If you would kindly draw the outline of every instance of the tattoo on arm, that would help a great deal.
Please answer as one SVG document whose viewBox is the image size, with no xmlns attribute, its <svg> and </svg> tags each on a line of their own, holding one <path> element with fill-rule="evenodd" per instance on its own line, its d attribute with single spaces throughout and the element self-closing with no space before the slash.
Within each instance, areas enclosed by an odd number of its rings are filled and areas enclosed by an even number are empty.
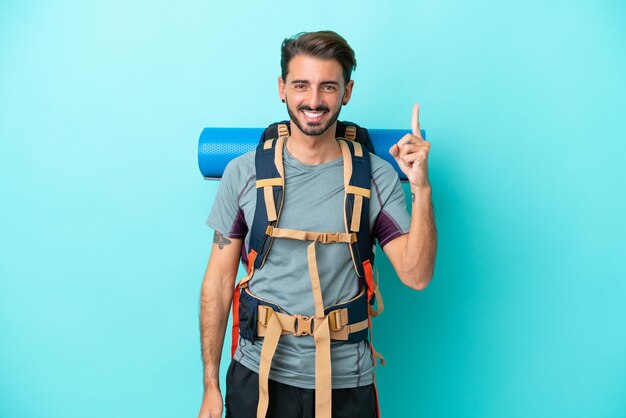
<svg viewBox="0 0 626 418">
<path fill-rule="evenodd" d="M 213 242 L 218 245 L 219 249 L 221 250 L 227 245 L 231 244 L 231 241 L 222 234 L 216 231 L 215 230 Z"/>
<path fill-rule="evenodd" d="M 411 194 L 412 196 L 412 201 L 414 204 L 415 200 L 415 193 L 412 192 Z"/>
</svg>

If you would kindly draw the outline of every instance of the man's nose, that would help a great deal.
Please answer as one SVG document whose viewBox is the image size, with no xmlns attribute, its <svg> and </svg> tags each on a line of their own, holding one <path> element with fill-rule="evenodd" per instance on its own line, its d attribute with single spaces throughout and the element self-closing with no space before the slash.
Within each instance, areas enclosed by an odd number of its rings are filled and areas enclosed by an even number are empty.
<svg viewBox="0 0 626 418">
<path fill-rule="evenodd" d="M 318 89 L 311 89 L 310 94 L 308 100 L 308 105 L 313 109 L 315 109 L 323 104 L 322 99 L 322 97 Z"/>
</svg>

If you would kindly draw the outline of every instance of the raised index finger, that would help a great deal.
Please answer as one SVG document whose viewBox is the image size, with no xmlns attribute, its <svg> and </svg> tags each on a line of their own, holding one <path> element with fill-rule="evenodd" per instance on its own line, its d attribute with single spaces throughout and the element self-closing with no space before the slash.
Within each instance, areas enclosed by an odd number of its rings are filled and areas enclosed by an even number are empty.
<svg viewBox="0 0 626 418">
<path fill-rule="evenodd" d="M 419 120 L 419 103 L 415 103 L 412 113 L 411 126 L 412 134 L 421 138 L 421 134 Z"/>
</svg>

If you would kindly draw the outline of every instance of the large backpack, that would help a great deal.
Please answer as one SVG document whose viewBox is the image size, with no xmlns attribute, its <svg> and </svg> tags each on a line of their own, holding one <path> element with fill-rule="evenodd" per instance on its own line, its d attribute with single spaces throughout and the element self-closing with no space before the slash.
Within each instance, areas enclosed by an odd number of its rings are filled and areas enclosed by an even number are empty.
<svg viewBox="0 0 626 418">
<path fill-rule="evenodd" d="M 281 335 L 289 333 L 298 336 L 314 336 L 316 349 L 316 418 L 330 418 L 331 387 L 330 376 L 330 339 L 356 343 L 367 339 L 371 332 L 371 317 L 378 315 L 383 309 L 382 299 L 378 298 L 378 311 L 374 308 L 378 291 L 373 275 L 374 243 L 369 224 L 369 210 L 371 175 L 370 151 L 373 147 L 367 130 L 355 124 L 338 122 L 336 136 L 342 152 L 344 167 L 344 187 L 345 191 L 344 222 L 346 230 L 341 232 L 326 232 L 306 231 L 282 228 L 278 225 L 283 205 L 285 181 L 283 162 L 283 146 L 289 135 L 289 126 L 287 122 L 277 122 L 269 126 L 262 135 L 255 155 L 257 203 L 250 233 L 249 251 L 247 257 L 248 275 L 237 284 L 233 299 L 233 344 L 231 354 L 235 352 L 239 335 L 246 340 L 254 341 L 259 338 L 264 337 L 259 372 L 259 400 L 257 416 L 264 417 L 268 404 L 268 379 L 271 361 Z M 286 314 L 278 305 L 255 296 L 247 286 L 255 271 L 262 268 L 275 238 L 311 241 L 307 248 L 310 274 L 316 313 L 313 317 Z M 349 247 L 354 267 L 360 283 L 360 293 L 348 301 L 331 306 L 324 306 L 317 268 L 315 248 L 316 244 L 346 243 Z M 378 358 L 384 363 L 383 359 L 373 348 L 370 342 L 374 364 Z"/>
</svg>

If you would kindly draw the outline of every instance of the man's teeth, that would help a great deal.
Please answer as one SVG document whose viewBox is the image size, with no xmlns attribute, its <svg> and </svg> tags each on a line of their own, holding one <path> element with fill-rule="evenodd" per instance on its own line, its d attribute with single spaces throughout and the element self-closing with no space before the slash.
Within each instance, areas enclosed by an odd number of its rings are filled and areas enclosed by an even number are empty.
<svg viewBox="0 0 626 418">
<path fill-rule="evenodd" d="M 310 118 L 315 118 L 319 117 L 324 113 L 320 111 L 316 112 L 308 111 L 304 111 L 305 115 Z"/>
</svg>

